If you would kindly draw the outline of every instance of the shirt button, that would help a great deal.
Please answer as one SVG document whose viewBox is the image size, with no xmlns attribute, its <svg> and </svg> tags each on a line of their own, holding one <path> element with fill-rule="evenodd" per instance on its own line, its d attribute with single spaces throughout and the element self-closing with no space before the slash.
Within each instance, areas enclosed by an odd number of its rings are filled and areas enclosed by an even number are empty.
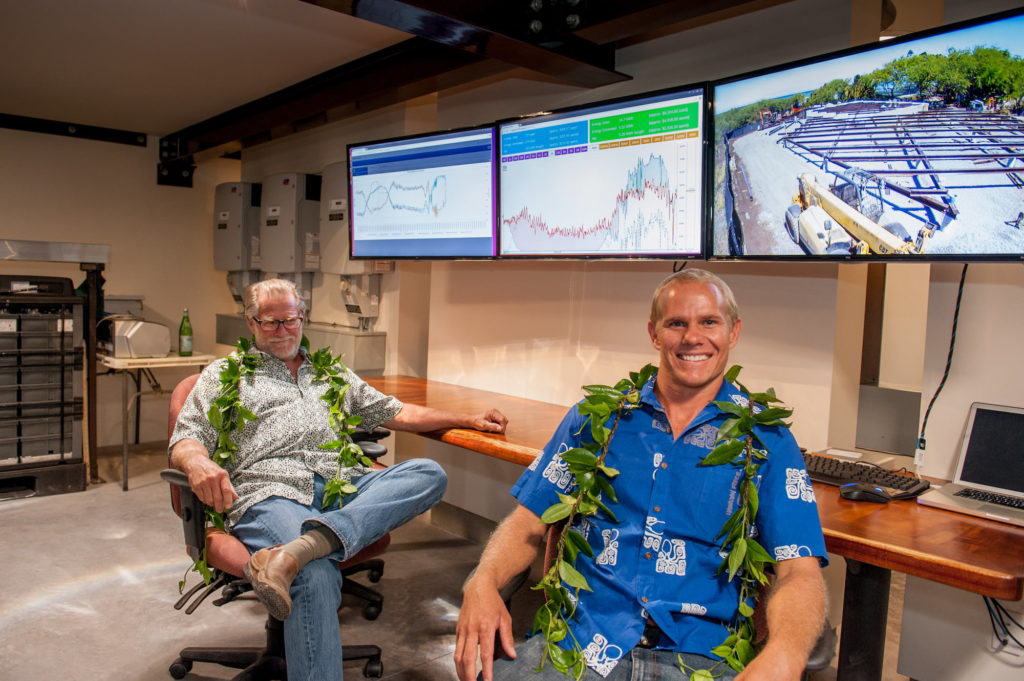
<svg viewBox="0 0 1024 681">
<path fill-rule="evenodd" d="M 647 603 L 649 602 L 649 599 L 647 597 L 643 597 L 641 598 L 642 602 Z"/>
<path fill-rule="evenodd" d="M 655 506 L 654 509 L 655 512 L 659 512 L 661 511 L 661 507 L 659 506 Z"/>
<path fill-rule="evenodd" d="M 668 467 L 668 463 L 666 462 L 662 462 L 659 466 L 663 469 L 667 469 Z"/>
<path fill-rule="evenodd" d="M 645 559 L 651 559 L 652 555 L 650 552 L 646 552 L 644 555 Z"/>
</svg>

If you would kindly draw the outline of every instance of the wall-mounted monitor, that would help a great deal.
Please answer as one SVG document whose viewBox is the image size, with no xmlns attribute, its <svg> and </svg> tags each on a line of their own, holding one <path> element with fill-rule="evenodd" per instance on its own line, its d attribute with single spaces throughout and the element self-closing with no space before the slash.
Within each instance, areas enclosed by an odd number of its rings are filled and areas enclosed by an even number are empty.
<svg viewBox="0 0 1024 681">
<path fill-rule="evenodd" d="M 705 86 L 691 86 L 499 122 L 500 254 L 505 257 L 582 258 L 689 258 L 702 256 L 705 155 Z"/>
<path fill-rule="evenodd" d="M 714 162 L 709 205 L 710 224 L 709 253 L 712 258 L 790 258 L 894 260 L 1008 260 L 1024 258 L 1024 20 L 1018 10 L 712 83 L 712 150 Z"/>
<path fill-rule="evenodd" d="M 436 133 L 348 145 L 351 257 L 356 258 L 391 259 L 412 258 L 490 258 L 496 254 L 495 135 L 493 126 Z"/>
</svg>

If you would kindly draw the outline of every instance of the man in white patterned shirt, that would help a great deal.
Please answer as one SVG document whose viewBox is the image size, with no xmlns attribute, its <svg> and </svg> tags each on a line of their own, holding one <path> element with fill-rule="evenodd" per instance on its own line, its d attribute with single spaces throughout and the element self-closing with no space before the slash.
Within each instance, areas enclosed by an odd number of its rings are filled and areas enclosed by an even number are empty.
<svg viewBox="0 0 1024 681">
<path fill-rule="evenodd" d="M 245 569 L 255 591 L 273 616 L 284 621 L 289 679 L 338 681 L 342 676 L 341 646 L 337 615 L 341 600 L 341 574 L 334 563 L 344 561 L 391 530 L 437 504 L 444 492 L 447 476 L 437 463 L 427 459 L 412 459 L 378 472 L 360 467 L 339 470 L 336 454 L 318 447 L 337 438 L 328 423 L 328 405 L 320 399 L 328 385 L 314 380 L 314 370 L 301 343 L 305 305 L 294 284 L 284 280 L 266 280 L 250 286 L 245 293 L 245 315 L 260 361 L 255 376 L 240 381 L 240 401 L 259 418 L 236 434 L 236 461 L 224 469 L 209 458 L 218 438 L 206 415 L 219 390 L 223 359 L 206 368 L 183 407 L 170 442 L 171 464 L 188 475 L 191 487 L 201 501 L 219 511 L 227 511 L 231 530 L 253 554 Z M 345 411 L 363 417 L 361 427 L 368 429 L 381 425 L 396 430 L 419 432 L 456 427 L 503 433 L 508 419 L 495 409 L 479 414 L 450 413 L 405 403 L 372 388 L 351 372 L 346 372 Z M 337 475 L 353 482 L 359 491 L 345 498 L 344 506 L 322 507 L 325 482 Z"/>
</svg>

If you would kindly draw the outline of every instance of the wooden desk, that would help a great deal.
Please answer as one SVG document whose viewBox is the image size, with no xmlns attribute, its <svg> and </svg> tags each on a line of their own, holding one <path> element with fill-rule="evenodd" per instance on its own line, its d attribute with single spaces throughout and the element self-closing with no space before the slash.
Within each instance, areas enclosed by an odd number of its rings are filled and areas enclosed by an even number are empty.
<svg viewBox="0 0 1024 681">
<path fill-rule="evenodd" d="M 847 559 L 838 677 L 842 681 L 877 681 L 881 677 L 891 569 L 1003 600 L 1018 600 L 1024 596 L 1024 529 L 923 506 L 911 500 L 877 504 L 841 499 L 837 487 L 815 483 L 815 491 L 828 550 Z M 567 407 L 406 376 L 368 377 L 369 384 L 406 402 L 452 411 L 478 412 L 494 406 L 511 419 L 506 433 L 501 435 L 458 429 L 426 433 L 426 437 L 527 466 L 547 443 Z"/>
</svg>

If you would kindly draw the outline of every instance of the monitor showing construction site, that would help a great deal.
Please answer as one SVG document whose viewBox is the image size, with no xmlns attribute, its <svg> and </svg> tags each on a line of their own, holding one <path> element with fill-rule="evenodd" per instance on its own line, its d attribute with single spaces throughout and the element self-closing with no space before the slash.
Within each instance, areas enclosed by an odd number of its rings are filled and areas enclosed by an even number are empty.
<svg viewBox="0 0 1024 681">
<path fill-rule="evenodd" d="M 711 84 L 713 176 L 708 203 L 708 252 L 712 258 L 962 261 L 1024 260 L 1024 10 L 1016 10 L 722 80 Z"/>
</svg>

